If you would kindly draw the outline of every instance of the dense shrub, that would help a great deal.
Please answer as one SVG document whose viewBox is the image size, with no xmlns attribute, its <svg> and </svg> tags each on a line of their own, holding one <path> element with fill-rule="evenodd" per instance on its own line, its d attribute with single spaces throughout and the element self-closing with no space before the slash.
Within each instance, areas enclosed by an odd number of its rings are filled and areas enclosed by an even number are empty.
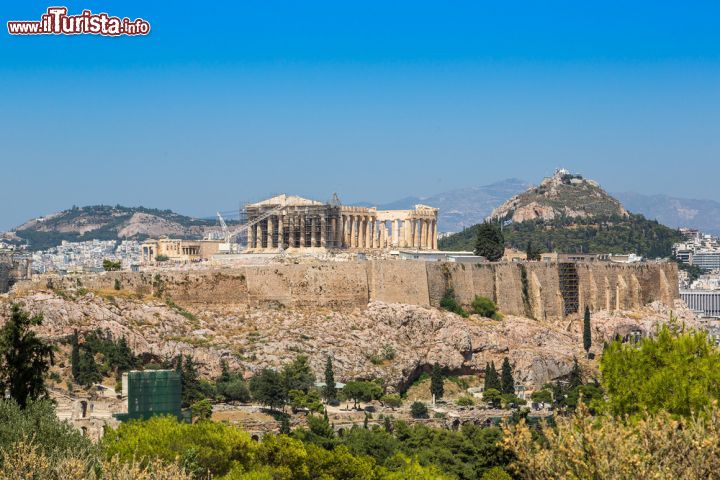
<svg viewBox="0 0 720 480">
<path fill-rule="evenodd" d="M 485 297 L 479 296 L 475 296 L 473 300 L 471 305 L 473 314 L 474 313 L 484 317 L 499 320 L 501 319 L 496 305 L 493 301 Z"/>
</svg>

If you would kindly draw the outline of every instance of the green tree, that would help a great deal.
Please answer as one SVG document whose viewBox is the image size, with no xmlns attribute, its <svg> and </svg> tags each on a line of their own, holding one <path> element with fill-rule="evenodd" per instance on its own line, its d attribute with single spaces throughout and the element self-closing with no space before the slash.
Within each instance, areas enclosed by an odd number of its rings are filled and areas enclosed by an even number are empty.
<svg viewBox="0 0 720 480">
<path fill-rule="evenodd" d="M 512 480 L 512 478 L 503 468 L 499 467 L 493 467 L 485 472 L 482 476 L 480 480 Z"/>
<path fill-rule="evenodd" d="M 78 370 L 78 375 L 75 379 L 77 383 L 83 386 L 88 387 L 101 381 L 103 377 L 101 373 L 92 351 L 86 348 L 81 348 Z"/>
<path fill-rule="evenodd" d="M 515 388 L 512 370 L 508 357 L 505 357 L 502 364 L 501 371 L 501 392 L 505 394 L 515 394 Z"/>
<path fill-rule="evenodd" d="M 600 363 L 602 375 L 602 385 L 607 393 L 609 410 L 616 415 L 636 414 L 646 411 L 653 413 L 664 410 L 672 414 L 687 416 L 701 413 L 714 401 L 720 399 L 720 352 L 706 332 L 700 331 L 684 331 L 664 325 L 653 338 L 644 338 L 636 345 L 613 340 L 604 351 Z"/>
<path fill-rule="evenodd" d="M 335 380 L 334 376 L 332 360 L 328 354 L 324 373 L 325 379 L 325 385 L 323 389 L 323 395 L 327 402 L 328 401 L 336 400 L 337 396 L 337 392 L 335 384 Z"/>
<path fill-rule="evenodd" d="M 313 387 L 315 382 L 315 376 L 310 367 L 307 355 L 298 355 L 292 362 L 284 366 L 282 370 L 282 375 L 286 391 L 295 390 L 300 390 L 307 394 L 309 389 Z"/>
<path fill-rule="evenodd" d="M 568 380 L 569 388 L 572 389 L 576 388 L 582 385 L 583 381 L 582 380 L 582 370 L 578 362 L 577 363 L 577 358 L 573 358 L 573 365 L 570 372 L 568 376 Z"/>
<path fill-rule="evenodd" d="M 374 382 L 364 381 L 348 381 L 342 391 L 344 396 L 349 399 L 353 400 L 354 404 L 353 408 L 357 409 L 360 402 L 368 402 L 380 398 L 383 394 L 383 390 L 381 386 Z"/>
<path fill-rule="evenodd" d="M 592 345 L 591 330 L 590 317 L 590 313 L 589 306 L 586 305 L 584 310 L 583 333 L 583 346 L 585 350 L 587 355 L 589 356 L 589 352 Z"/>
<path fill-rule="evenodd" d="M 0 452 L 7 452 L 11 445 L 27 439 L 32 439 L 34 445 L 41 451 L 53 457 L 68 455 L 79 455 L 94 454 L 95 452 L 89 438 L 82 435 L 80 431 L 67 422 L 59 420 L 53 402 L 48 399 L 39 400 L 28 403 L 25 408 L 21 408 L 15 400 L 0 399 Z"/>
<path fill-rule="evenodd" d="M 285 388 L 283 376 L 274 370 L 269 368 L 265 368 L 250 379 L 250 390 L 254 399 L 274 410 L 283 407 L 287 401 L 287 391 Z"/>
<path fill-rule="evenodd" d="M 535 249 L 533 245 L 532 239 L 529 239 L 527 243 L 526 250 L 526 256 L 528 261 L 535 261 L 540 260 L 540 252 Z"/>
<path fill-rule="evenodd" d="M 493 361 L 489 362 L 491 363 L 486 363 L 484 382 L 484 390 L 493 389 L 500 391 L 502 388 L 500 380 Z"/>
<path fill-rule="evenodd" d="M 185 356 L 179 355 L 177 359 L 177 365 L 176 370 L 180 375 L 182 391 L 182 407 L 187 408 L 199 401 L 205 398 L 196 363 L 191 356 Z"/>
<path fill-rule="evenodd" d="M 231 371 L 226 360 L 222 359 L 220 363 L 221 373 L 216 380 L 216 390 L 218 395 L 225 401 L 233 401 L 246 402 L 250 400 L 250 392 L 246 383 L 241 373 Z"/>
<path fill-rule="evenodd" d="M 279 431 L 280 434 L 288 435 L 291 433 L 291 429 L 288 415 L 282 415 L 281 417 L 281 421 Z"/>
<path fill-rule="evenodd" d="M 531 394 L 531 398 L 534 402 L 543 403 L 552 403 L 552 395 L 551 390 L 545 389 L 535 391 Z"/>
<path fill-rule="evenodd" d="M 428 415 L 428 411 L 427 406 L 423 403 L 415 400 L 411 406 L 411 414 L 413 418 L 426 418 Z"/>
<path fill-rule="evenodd" d="M 211 402 L 207 398 L 197 401 L 190 406 L 193 418 L 197 420 L 208 420 L 211 418 L 213 410 Z"/>
<path fill-rule="evenodd" d="M 431 377 L 431 381 L 430 390 L 436 401 L 442 399 L 444 392 L 444 379 L 440 365 L 436 361 L 432 368 Z"/>
<path fill-rule="evenodd" d="M 469 315 L 467 313 L 457 301 L 454 294 L 454 290 L 452 288 L 448 288 L 441 299 L 440 303 L 440 307 L 446 310 L 457 314 L 463 317 L 467 317 Z"/>
<path fill-rule="evenodd" d="M 13 304 L 10 318 L 0 330 L 0 396 L 7 392 L 23 409 L 30 401 L 47 396 L 44 379 L 54 361 L 54 351 L 52 346 L 37 336 L 31 327 L 36 327 L 42 324 L 42 316 L 38 315 L 31 317 L 16 304 Z"/>
<path fill-rule="evenodd" d="M 395 408 L 399 408 L 402 404 L 402 397 L 398 394 L 384 394 L 380 399 L 380 400 L 384 406 L 389 407 L 394 410 Z"/>
<path fill-rule="evenodd" d="M 478 226 L 476 243 L 474 253 L 485 258 L 490 261 L 498 261 L 504 256 L 504 241 L 503 234 L 500 228 L 497 224 L 486 221 Z"/>
<path fill-rule="evenodd" d="M 102 263 L 103 269 L 106 271 L 117 271 L 121 269 L 121 262 L 119 261 L 112 261 L 108 259 L 104 259 Z"/>
<path fill-rule="evenodd" d="M 475 405 L 475 400 L 473 396 L 468 395 L 464 395 L 459 397 L 455 400 L 456 405 L 461 406 L 471 406 Z"/>
<path fill-rule="evenodd" d="M 499 316 L 496 304 L 488 298 L 476 295 L 473 300 L 471 305 L 473 313 L 480 315 L 487 318 L 500 319 Z"/>
<path fill-rule="evenodd" d="M 494 388 L 485 389 L 483 393 L 483 400 L 490 405 L 495 408 L 499 408 L 501 404 L 502 393 L 498 390 Z"/>
</svg>

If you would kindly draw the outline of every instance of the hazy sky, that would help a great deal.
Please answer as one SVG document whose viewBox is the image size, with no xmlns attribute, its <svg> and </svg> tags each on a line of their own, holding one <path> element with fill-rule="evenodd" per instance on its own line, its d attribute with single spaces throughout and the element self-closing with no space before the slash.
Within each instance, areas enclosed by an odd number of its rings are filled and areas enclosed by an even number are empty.
<svg viewBox="0 0 720 480">
<path fill-rule="evenodd" d="M 148 20 L 153 28 L 148 37 L 10 36 L 4 27 L 7 20 L 36 20 L 54 2 L 4 1 L 1 8 L 0 44 L 0 229 L 10 228 L 31 217 L 77 205 L 101 203 L 150 206 L 203 216 L 237 207 L 238 202 L 284 191 L 327 200 L 335 190 L 343 200 L 380 202 L 516 177 L 535 183 L 560 165 L 595 179 L 610 191 L 635 191 L 720 200 L 720 2 L 591 2 L 368 1 L 298 2 L 256 1 L 214 2 L 81 1 L 58 2 L 77 14 L 83 9 Z"/>
</svg>

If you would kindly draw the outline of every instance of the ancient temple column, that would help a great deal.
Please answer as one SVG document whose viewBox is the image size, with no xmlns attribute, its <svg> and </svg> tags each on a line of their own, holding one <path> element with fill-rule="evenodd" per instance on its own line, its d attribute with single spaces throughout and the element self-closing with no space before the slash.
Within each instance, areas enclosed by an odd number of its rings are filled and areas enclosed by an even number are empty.
<svg viewBox="0 0 720 480">
<path fill-rule="evenodd" d="M 361 226 L 361 220 L 360 216 L 357 215 L 353 218 L 355 218 L 354 225 L 354 230 L 355 234 L 353 239 L 355 248 L 359 248 L 360 246 L 361 232 L 360 230 Z"/>
<path fill-rule="evenodd" d="M 414 247 L 419 249 L 421 246 L 421 227 L 420 222 L 419 220 L 415 220 L 413 221 L 414 229 Z"/>
<path fill-rule="evenodd" d="M 330 232 L 328 228 L 327 220 L 324 214 L 320 217 L 320 247 L 327 247 L 327 242 Z"/>
<path fill-rule="evenodd" d="M 349 231 L 348 246 L 352 248 L 356 248 L 356 228 L 355 217 L 349 214 L 348 219 L 349 227 Z"/>
<path fill-rule="evenodd" d="M 437 250 L 437 220 L 433 220 L 432 237 L 432 244 L 433 250 Z"/>
<path fill-rule="evenodd" d="M 262 248 L 262 228 L 261 224 L 263 222 L 257 223 L 255 227 L 256 231 L 256 247 L 258 248 Z"/>
<path fill-rule="evenodd" d="M 379 241 L 380 247 L 381 249 L 385 249 L 386 243 L 386 226 L 384 221 L 381 221 L 379 225 Z"/>
<path fill-rule="evenodd" d="M 248 230 L 248 248 L 255 248 L 256 244 L 256 240 L 255 235 L 256 232 L 254 227 L 250 227 Z"/>
<path fill-rule="evenodd" d="M 405 228 L 405 222 L 402 220 L 398 220 L 399 224 L 399 241 L 398 246 L 401 247 L 406 247 Z"/>
<path fill-rule="evenodd" d="M 278 221 L 278 231 L 277 246 L 280 247 L 284 248 L 284 220 L 282 215 L 278 215 L 277 219 Z"/>
<path fill-rule="evenodd" d="M 401 237 L 402 246 L 405 247 L 409 247 L 411 242 L 410 242 L 409 238 L 410 236 L 410 232 L 409 223 L 407 219 L 403 219 L 401 225 L 402 226 L 401 230 L 402 234 Z"/>
<path fill-rule="evenodd" d="M 373 242 L 372 234 L 373 234 L 375 223 L 372 217 L 368 217 L 367 234 L 365 246 L 365 248 L 375 248 L 375 242 Z"/>
<path fill-rule="evenodd" d="M 367 248 L 367 217 L 363 216 L 360 219 L 360 227 L 358 230 L 358 246 L 361 248 Z"/>
<path fill-rule="evenodd" d="M 342 216 L 339 218 L 334 218 L 332 219 L 334 227 L 333 228 L 335 236 L 334 239 L 334 247 L 339 249 L 342 245 L 343 241 L 343 233 Z"/>
<path fill-rule="evenodd" d="M 306 229 L 306 219 L 304 214 L 299 216 L 300 230 L 300 238 L 299 247 L 306 247 L 306 237 L 305 233 Z"/>
<path fill-rule="evenodd" d="M 430 236 L 428 233 L 430 223 L 427 219 L 422 221 L 423 226 L 422 237 L 422 243 L 423 247 L 421 248 L 427 249 L 428 247 L 428 243 L 430 240 Z"/>
<path fill-rule="evenodd" d="M 352 216 L 346 214 L 345 221 L 345 242 L 347 247 L 352 247 L 353 243 L 352 241 L 353 221 Z"/>
<path fill-rule="evenodd" d="M 271 248 L 275 247 L 273 240 L 274 226 L 274 220 L 275 218 L 276 217 L 272 216 L 267 218 L 267 248 Z"/>
<path fill-rule="evenodd" d="M 316 247 L 317 245 L 317 232 L 316 234 L 317 226 L 317 219 L 314 217 L 310 218 L 311 234 L 310 246 L 312 247 Z"/>
<path fill-rule="evenodd" d="M 378 220 L 374 223 L 373 230 L 373 242 L 374 248 L 381 248 L 380 237 L 380 230 L 381 224 Z"/>
</svg>

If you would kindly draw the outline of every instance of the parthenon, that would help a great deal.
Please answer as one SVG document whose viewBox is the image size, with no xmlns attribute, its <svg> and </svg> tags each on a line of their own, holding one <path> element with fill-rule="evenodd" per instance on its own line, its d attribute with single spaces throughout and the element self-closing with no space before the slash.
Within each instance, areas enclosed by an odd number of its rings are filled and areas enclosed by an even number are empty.
<svg viewBox="0 0 720 480">
<path fill-rule="evenodd" d="M 438 209 L 418 204 L 411 210 L 378 210 L 374 207 L 362 207 L 341 205 L 337 202 L 326 203 L 283 194 L 246 206 L 248 226 L 248 251 L 313 248 L 362 250 L 387 250 L 401 248 L 425 250 L 437 250 L 437 227 Z"/>
</svg>

